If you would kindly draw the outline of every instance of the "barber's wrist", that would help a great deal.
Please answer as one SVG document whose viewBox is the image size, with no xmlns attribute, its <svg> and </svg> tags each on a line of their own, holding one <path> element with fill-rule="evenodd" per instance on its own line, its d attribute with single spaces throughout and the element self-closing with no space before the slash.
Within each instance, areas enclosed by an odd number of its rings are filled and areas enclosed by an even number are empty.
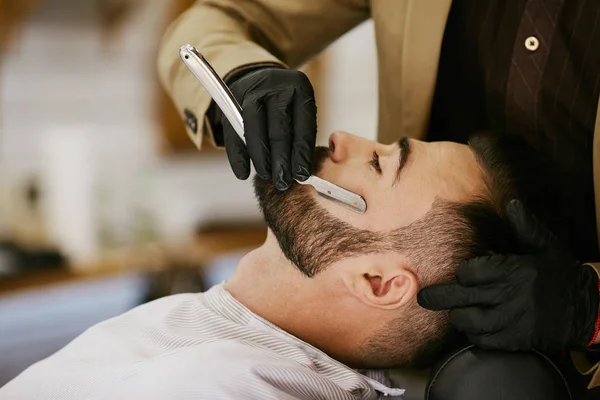
<svg viewBox="0 0 600 400">
<path fill-rule="evenodd" d="M 229 87 L 238 80 L 244 76 L 248 75 L 248 74 L 257 70 L 271 68 L 276 68 L 285 69 L 284 65 L 268 62 L 270 63 L 261 63 L 245 65 L 237 68 L 233 70 L 224 77 L 224 81 Z"/>
<path fill-rule="evenodd" d="M 213 100 L 211 103 L 207 111 L 206 115 L 213 133 L 215 144 L 220 147 L 224 147 L 222 124 L 224 116 L 219 108 Z M 225 76 L 223 79 L 227 86 L 231 86 L 235 82 L 244 76 L 259 69 L 272 68 L 285 68 L 281 65 L 276 63 L 261 63 L 257 64 L 245 65 L 235 69 Z"/>
</svg>

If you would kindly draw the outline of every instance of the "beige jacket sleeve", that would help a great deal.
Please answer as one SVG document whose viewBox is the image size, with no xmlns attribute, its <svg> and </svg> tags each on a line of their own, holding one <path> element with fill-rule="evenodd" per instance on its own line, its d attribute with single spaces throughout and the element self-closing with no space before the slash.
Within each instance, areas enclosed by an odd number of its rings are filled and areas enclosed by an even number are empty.
<svg viewBox="0 0 600 400">
<path fill-rule="evenodd" d="M 158 64 L 159 76 L 163 86 L 174 102 L 186 124 L 188 134 L 197 147 L 201 148 L 203 137 L 207 137 L 214 145 L 214 137 L 204 116 L 211 102 L 210 96 L 202 89 L 199 83 L 180 60 L 178 49 L 185 44 L 193 44 L 207 59 L 222 78 L 238 68 L 249 64 L 276 63 L 295 68 L 319 52 L 346 32 L 368 18 L 370 14 L 369 0 L 199 0 L 170 25 L 164 36 L 160 46 Z"/>
</svg>

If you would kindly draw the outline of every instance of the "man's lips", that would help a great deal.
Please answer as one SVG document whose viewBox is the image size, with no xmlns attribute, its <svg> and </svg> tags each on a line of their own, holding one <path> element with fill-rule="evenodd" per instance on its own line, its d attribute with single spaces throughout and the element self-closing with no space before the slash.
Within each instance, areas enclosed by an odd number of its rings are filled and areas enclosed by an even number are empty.
<svg viewBox="0 0 600 400">
<path fill-rule="evenodd" d="M 324 162 L 329 158 L 329 148 L 320 146 L 317 146 L 314 151 L 312 160 L 313 168 L 312 175 L 316 175 L 322 170 Z"/>
</svg>

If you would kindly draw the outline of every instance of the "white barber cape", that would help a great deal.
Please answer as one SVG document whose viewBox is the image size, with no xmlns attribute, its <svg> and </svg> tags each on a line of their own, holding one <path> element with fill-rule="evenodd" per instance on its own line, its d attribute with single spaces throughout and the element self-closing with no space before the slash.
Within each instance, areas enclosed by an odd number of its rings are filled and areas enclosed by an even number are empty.
<svg viewBox="0 0 600 400">
<path fill-rule="evenodd" d="M 122 315 L 95 325 L 54 355 L 33 365 L 0 390 L 0 400 L 100 400 L 133 399 L 140 400 L 239 399 L 303 399 L 387 399 L 400 398 L 405 390 L 392 388 L 383 371 L 355 371 L 331 358 L 324 353 L 282 330 L 253 313 L 231 296 L 221 284 L 204 293 L 169 296 L 138 307 Z"/>
</svg>

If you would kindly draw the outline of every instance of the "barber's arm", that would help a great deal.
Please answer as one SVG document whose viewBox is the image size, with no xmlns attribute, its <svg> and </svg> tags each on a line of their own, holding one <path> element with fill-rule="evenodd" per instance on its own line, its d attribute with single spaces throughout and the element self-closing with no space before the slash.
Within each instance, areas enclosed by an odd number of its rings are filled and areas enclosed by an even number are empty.
<svg viewBox="0 0 600 400">
<path fill-rule="evenodd" d="M 525 254 L 497 255 L 468 260 L 456 272 L 457 282 L 424 288 L 418 295 L 418 302 L 423 307 L 434 310 L 450 309 L 450 321 L 457 329 L 466 333 L 471 342 L 483 348 L 513 350 L 577 348 L 583 349 L 597 342 L 600 323 L 598 311 L 599 297 L 598 273 L 592 265 L 582 264 L 572 257 L 565 247 L 518 202 L 513 200 L 507 207 L 507 214 L 522 244 L 530 250 Z"/>
<path fill-rule="evenodd" d="M 231 166 L 238 178 L 245 179 L 249 173 L 249 158 L 254 162 L 257 172 L 263 178 L 272 178 L 279 189 L 286 189 L 294 178 L 303 179 L 309 177 L 310 163 L 316 136 L 316 108 L 311 84 L 301 72 L 286 68 L 295 68 L 316 54 L 340 36 L 369 17 L 369 0 L 314 0 L 292 1 L 270 0 L 200 0 L 177 19 L 168 29 L 161 44 L 158 65 L 161 82 L 185 120 L 190 137 L 199 149 L 205 136 L 218 146 L 225 145 Z M 179 59 L 178 49 L 185 44 L 192 44 L 205 56 L 220 76 L 224 77 L 244 110 L 247 151 L 231 127 L 213 106 L 207 116 L 212 100 Z"/>
</svg>

